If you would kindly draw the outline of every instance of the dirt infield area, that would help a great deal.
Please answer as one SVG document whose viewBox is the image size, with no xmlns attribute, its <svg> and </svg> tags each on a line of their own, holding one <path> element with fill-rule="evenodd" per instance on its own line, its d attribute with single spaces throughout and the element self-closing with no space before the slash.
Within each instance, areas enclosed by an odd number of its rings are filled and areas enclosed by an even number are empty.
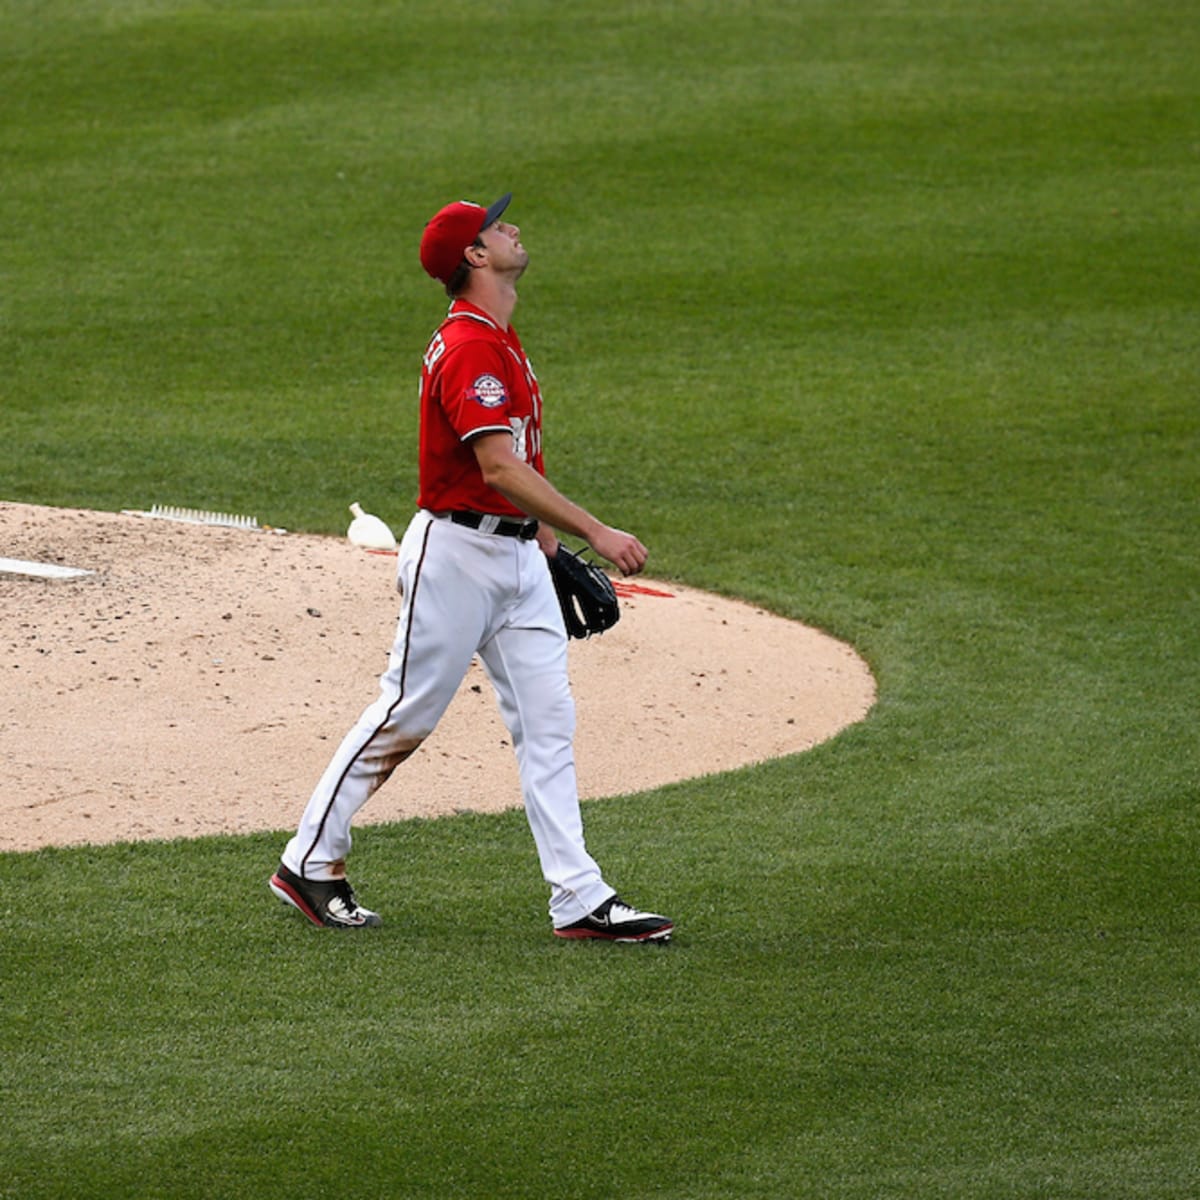
<svg viewBox="0 0 1200 1200">
<path fill-rule="evenodd" d="M 0 581 L 0 629 L 4 647 L 0 708 L 0 850 L 291 828 L 340 737 L 375 694 L 392 639 L 399 600 L 393 588 L 394 557 L 364 551 L 340 539 L 191 524 L 126 514 L 0 504 Z M 641 579 L 623 591 L 621 622 L 601 637 L 570 644 L 571 677 L 578 711 L 576 757 L 583 799 L 637 791 L 808 749 L 865 716 L 875 700 L 874 680 L 853 649 L 813 629 L 701 591 Z M 464 811 L 495 811 L 521 803 L 513 754 L 487 679 L 476 662 L 438 729 L 359 814 L 359 824 Z M 18 569 L 29 562 L 81 568 L 87 575 L 46 579 Z"/>
</svg>

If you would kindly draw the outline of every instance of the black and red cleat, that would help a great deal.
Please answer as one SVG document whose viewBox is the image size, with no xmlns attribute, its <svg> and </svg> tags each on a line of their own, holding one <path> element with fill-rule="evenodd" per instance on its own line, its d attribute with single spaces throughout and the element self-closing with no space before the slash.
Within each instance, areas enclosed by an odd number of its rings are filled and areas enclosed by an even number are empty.
<svg viewBox="0 0 1200 1200">
<path fill-rule="evenodd" d="M 673 928 L 673 922 L 665 916 L 636 910 L 614 895 L 583 919 L 554 929 L 555 936 L 572 939 L 590 938 L 621 942 L 669 941 Z"/>
<path fill-rule="evenodd" d="M 375 913 L 359 905 L 349 882 L 345 878 L 328 881 L 309 880 L 298 875 L 281 863 L 278 869 L 269 881 L 270 890 L 281 900 L 297 909 L 316 925 L 334 928 L 358 928 L 382 925 L 381 918 Z"/>
</svg>

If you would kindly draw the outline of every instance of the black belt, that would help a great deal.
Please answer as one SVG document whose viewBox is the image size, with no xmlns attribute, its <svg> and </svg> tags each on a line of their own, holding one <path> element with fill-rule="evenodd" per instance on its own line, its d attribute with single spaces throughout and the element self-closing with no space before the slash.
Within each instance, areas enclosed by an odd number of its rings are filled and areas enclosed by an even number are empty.
<svg viewBox="0 0 1200 1200">
<path fill-rule="evenodd" d="M 492 514 L 455 510 L 447 514 L 453 523 L 490 533 L 527 540 L 533 539 L 537 534 L 539 525 L 537 520 L 516 520 L 503 518 Z"/>
</svg>

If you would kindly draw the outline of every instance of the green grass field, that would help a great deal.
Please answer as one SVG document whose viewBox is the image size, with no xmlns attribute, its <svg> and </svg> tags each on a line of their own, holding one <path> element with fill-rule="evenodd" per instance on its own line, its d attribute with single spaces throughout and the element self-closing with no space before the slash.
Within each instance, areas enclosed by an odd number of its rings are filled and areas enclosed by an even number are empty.
<svg viewBox="0 0 1200 1200">
<path fill-rule="evenodd" d="M 416 367 L 445 301 L 415 259 L 422 222 L 445 201 L 509 191 L 533 261 L 515 319 L 547 393 L 548 467 L 562 488 L 650 544 L 653 575 L 742 597 L 847 638 L 872 664 L 881 698 L 867 721 L 805 756 L 586 807 L 590 847 L 628 894 L 677 918 L 670 949 L 563 944 L 549 937 L 532 843 L 520 812 L 361 829 L 352 876 L 387 922 L 375 937 L 338 937 L 289 918 L 264 887 L 282 834 L 0 855 L 0 1197 L 845 1198 L 1190 1198 L 1200 1195 L 1200 748 L 1200 8 L 1177 0 L 939 0 L 873 5 L 854 0 L 533 0 L 235 4 L 211 0 L 0 0 L 0 499 L 113 510 L 161 503 L 245 512 L 289 529 L 342 533 L 351 499 L 403 526 L 415 495 Z"/>
</svg>

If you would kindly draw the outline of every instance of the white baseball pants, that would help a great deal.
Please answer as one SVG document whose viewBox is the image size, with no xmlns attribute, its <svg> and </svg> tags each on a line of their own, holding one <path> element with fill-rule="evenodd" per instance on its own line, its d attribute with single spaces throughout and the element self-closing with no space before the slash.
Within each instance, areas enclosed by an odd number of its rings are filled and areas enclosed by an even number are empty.
<svg viewBox="0 0 1200 1200">
<path fill-rule="evenodd" d="M 477 653 L 492 684 L 516 753 L 525 808 L 544 876 L 551 888 L 550 917 L 556 927 L 581 919 L 614 893 L 585 847 L 573 755 L 575 709 L 568 682 L 566 633 L 544 554 L 536 542 L 472 530 L 419 509 L 408 526 L 398 551 L 397 586 L 403 596 L 396 636 L 377 697 L 342 741 L 308 802 L 297 831 L 281 856 L 288 869 L 313 880 L 340 877 L 351 845 L 351 821 L 358 810 L 435 728 Z"/>
</svg>

